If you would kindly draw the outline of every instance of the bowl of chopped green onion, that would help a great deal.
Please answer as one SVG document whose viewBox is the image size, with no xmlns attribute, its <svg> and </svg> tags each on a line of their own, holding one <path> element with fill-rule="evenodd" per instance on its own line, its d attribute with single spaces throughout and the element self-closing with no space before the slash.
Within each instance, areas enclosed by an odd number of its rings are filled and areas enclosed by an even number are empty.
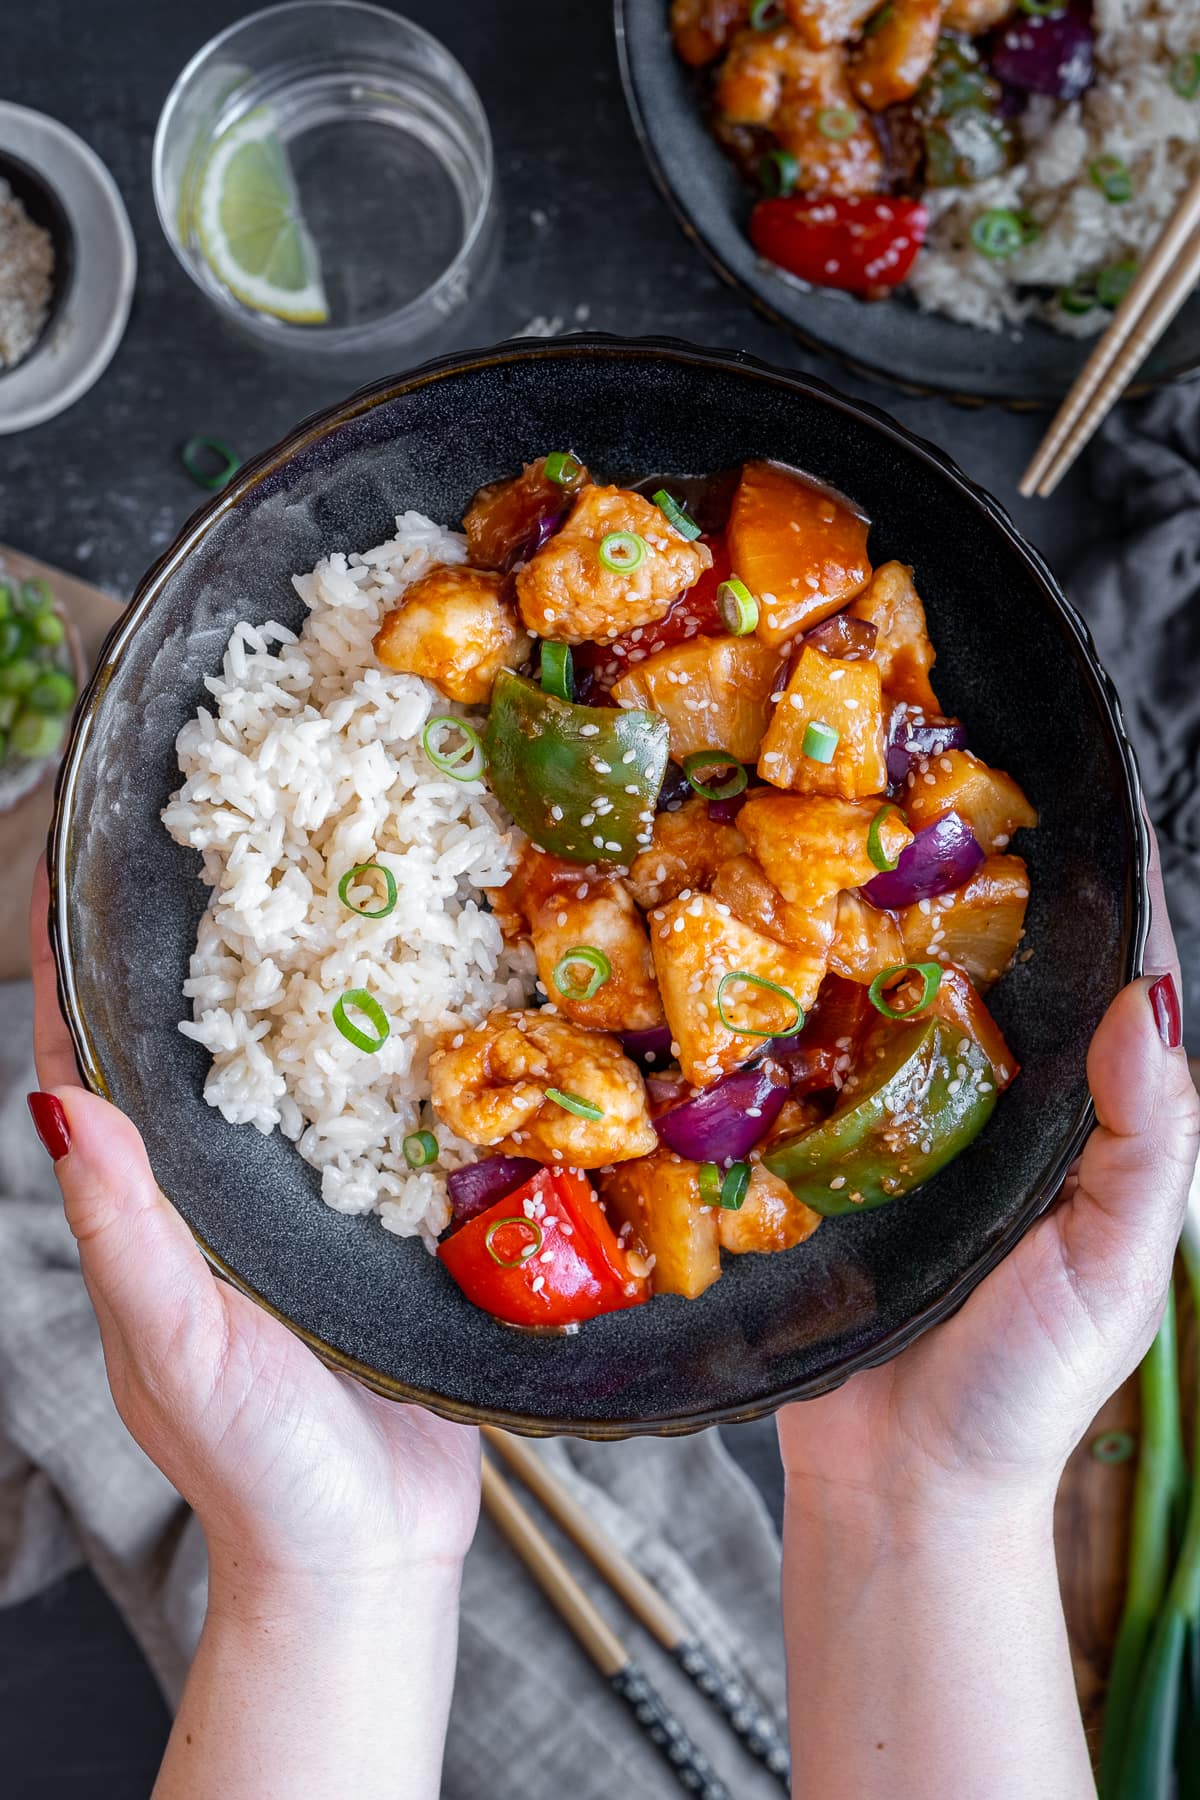
<svg viewBox="0 0 1200 1800">
<path fill-rule="evenodd" d="M 0 811 L 10 810 L 38 786 L 57 765 L 83 674 L 81 651 L 73 627 L 57 605 L 49 585 L 40 578 L 17 580 L 8 578 L 0 566 Z"/>
</svg>

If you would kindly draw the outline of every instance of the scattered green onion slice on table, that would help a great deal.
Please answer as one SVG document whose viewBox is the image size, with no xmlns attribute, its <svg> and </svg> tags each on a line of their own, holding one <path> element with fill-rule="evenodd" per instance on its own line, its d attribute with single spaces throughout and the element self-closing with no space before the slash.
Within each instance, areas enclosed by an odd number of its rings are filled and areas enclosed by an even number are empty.
<svg viewBox="0 0 1200 1800">
<path fill-rule="evenodd" d="M 544 1240 L 543 1230 L 536 1220 L 520 1214 L 494 1221 L 485 1235 L 485 1247 L 494 1262 L 504 1268 L 521 1267 L 540 1251 Z M 495 1249 L 493 1241 L 497 1233 L 510 1226 L 522 1226 L 536 1234 L 535 1240 L 523 1246 L 519 1255 L 513 1259 L 505 1259 Z"/>
<path fill-rule="evenodd" d="M 818 129 L 823 137 L 836 141 L 843 141 L 853 136 L 858 127 L 859 120 L 856 112 L 851 107 L 841 106 L 822 109 L 817 118 Z"/>
<path fill-rule="evenodd" d="M 439 1150 L 437 1139 L 430 1130 L 421 1130 L 407 1135 L 403 1140 L 402 1149 L 407 1164 L 414 1169 L 428 1167 L 437 1161 Z"/>
<path fill-rule="evenodd" d="M 198 435 L 189 438 L 181 448 L 180 457 L 187 472 L 198 485 L 213 491 L 223 488 L 241 466 L 241 460 L 228 445 L 216 438 Z"/>
<path fill-rule="evenodd" d="M 1176 58 L 1171 67 L 1170 74 L 1170 82 L 1175 92 L 1184 99 L 1194 99 L 1200 92 L 1200 52 L 1192 51 L 1183 54 Z"/>
<path fill-rule="evenodd" d="M 682 536 L 689 541 L 693 541 L 702 535 L 701 527 L 671 495 L 666 489 L 659 489 L 652 496 L 653 502 L 663 513 L 669 524 Z"/>
<path fill-rule="evenodd" d="M 882 825 L 889 814 L 896 813 L 899 817 L 899 808 L 892 803 L 886 801 L 878 810 L 870 822 L 867 837 L 867 853 L 874 867 L 882 872 L 890 872 L 897 867 L 899 857 L 889 859 L 883 846 L 880 834 Z"/>
<path fill-rule="evenodd" d="M 572 649 L 569 645 L 555 641 L 543 641 L 540 654 L 540 678 L 543 691 L 567 702 L 572 702 L 574 694 L 574 677 Z"/>
<path fill-rule="evenodd" d="M 552 972 L 552 980 L 560 995 L 568 1001 L 580 1002 L 591 999 L 612 974 L 611 962 L 603 952 L 590 945 L 580 945 L 570 949 L 562 956 Z M 571 967 L 582 964 L 592 971 L 584 985 L 570 979 Z"/>
<path fill-rule="evenodd" d="M 734 797 L 746 788 L 748 779 L 745 769 L 732 754 L 720 747 L 712 750 L 698 750 L 685 757 L 681 765 L 684 776 L 697 795 L 708 800 L 722 800 Z M 725 781 L 718 783 L 706 783 L 700 777 L 705 770 L 714 771 L 727 767 L 731 772 Z"/>
<path fill-rule="evenodd" d="M 544 471 L 546 478 L 557 485 L 565 485 L 576 479 L 583 467 L 571 453 L 555 452 L 545 456 Z"/>
<path fill-rule="evenodd" d="M 545 1097 L 576 1116 L 594 1122 L 604 1117 L 604 1110 L 581 1096 L 552 1087 L 544 1089 Z"/>
<path fill-rule="evenodd" d="M 1136 1449 L 1136 1438 L 1130 1431 L 1121 1429 L 1108 1431 L 1096 1437 L 1092 1442 L 1090 1447 L 1092 1457 L 1099 1462 L 1107 1464 L 1117 1464 L 1130 1460 Z"/>
<path fill-rule="evenodd" d="M 389 1023 L 381 1005 L 367 989 L 349 989 L 335 1001 L 332 1011 L 333 1021 L 339 1031 L 354 1047 L 366 1053 L 375 1053 L 380 1049 L 390 1034 Z M 346 1016 L 346 1006 L 352 1006 L 369 1020 L 377 1034 L 373 1038 L 353 1024 Z"/>
<path fill-rule="evenodd" d="M 627 531 L 610 532 L 600 541 L 597 552 L 599 560 L 606 569 L 618 573 L 629 573 L 637 569 L 645 559 L 648 549 L 643 538 L 636 533 Z"/>
<path fill-rule="evenodd" d="M 1107 154 L 1090 161 L 1088 172 L 1091 180 L 1111 204 L 1122 204 L 1133 198 L 1133 185 L 1131 173 L 1127 164 L 1119 156 Z"/>
<path fill-rule="evenodd" d="M 726 1172 L 719 1191 L 718 1203 L 723 1210 L 740 1210 L 746 1197 L 751 1177 L 751 1169 L 748 1162 L 735 1162 Z"/>
<path fill-rule="evenodd" d="M 803 1027 L 804 1013 L 794 995 L 777 983 L 744 970 L 732 970 L 723 976 L 718 985 L 716 999 L 718 1015 L 726 1029 L 741 1035 L 763 1038 L 770 1038 L 792 1036 Z M 795 1011 L 795 1019 L 789 1024 L 766 1032 L 736 1023 L 726 1014 L 724 1002 L 725 991 L 730 984 L 740 981 L 777 996 Z"/>
<path fill-rule="evenodd" d="M 718 585 L 716 597 L 717 607 L 728 631 L 735 636 L 750 635 L 757 626 L 759 615 L 758 601 L 742 581 L 734 576 Z"/>
<path fill-rule="evenodd" d="M 461 782 L 478 779 L 486 766 L 486 758 L 478 732 L 469 722 L 452 715 L 437 715 L 427 722 L 422 735 L 422 746 L 428 758 L 439 773 Z M 434 739 L 434 732 L 441 727 L 454 729 L 461 733 L 464 741 L 456 751 L 446 752 L 440 749 Z"/>
<path fill-rule="evenodd" d="M 779 0 L 753 0 L 749 12 L 749 22 L 752 28 L 758 31 L 765 31 L 773 29 L 784 22 L 785 15 Z"/>
<path fill-rule="evenodd" d="M 802 754 L 811 760 L 824 764 L 831 762 L 836 751 L 840 737 L 839 731 L 822 720 L 811 720 L 807 726 L 802 743 Z"/>
<path fill-rule="evenodd" d="M 970 237 L 975 248 L 992 260 L 1000 261 L 1012 256 L 1027 243 L 1026 228 L 1018 214 L 1010 209 L 993 208 L 979 214 L 972 223 Z"/>
<path fill-rule="evenodd" d="M 1130 259 L 1112 265 L 1100 272 L 1096 280 L 1096 296 L 1102 306 L 1115 310 L 1125 298 L 1136 277 L 1138 270 L 1137 264 Z"/>
<path fill-rule="evenodd" d="M 868 988 L 868 997 L 873 1006 L 885 1017 L 891 1020 L 903 1020 L 921 1013 L 935 998 L 941 984 L 942 968 L 937 962 L 896 964 L 879 972 Z M 892 1008 L 883 995 L 884 986 L 895 978 L 908 974 L 918 975 L 922 981 L 922 993 L 915 1004 L 902 1010 Z"/>
<path fill-rule="evenodd" d="M 780 147 L 776 147 L 762 156 L 758 164 L 758 174 L 761 187 L 768 196 L 779 198 L 789 196 L 795 189 L 800 179 L 800 163 L 794 155 Z"/>
<path fill-rule="evenodd" d="M 339 900 L 351 911 L 364 918 L 377 919 L 388 916 L 396 907 L 398 896 L 397 884 L 393 872 L 386 866 L 373 862 L 351 867 L 344 873 L 339 882 L 337 891 Z M 356 906 L 349 896 L 350 889 L 361 878 L 373 873 L 382 876 L 385 884 L 385 897 L 383 905 L 376 909 Z"/>
</svg>

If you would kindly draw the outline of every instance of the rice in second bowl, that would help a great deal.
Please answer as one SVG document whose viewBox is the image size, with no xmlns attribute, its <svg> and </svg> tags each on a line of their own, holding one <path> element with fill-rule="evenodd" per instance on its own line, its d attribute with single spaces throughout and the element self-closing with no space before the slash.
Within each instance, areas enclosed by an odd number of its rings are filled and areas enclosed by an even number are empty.
<svg viewBox="0 0 1200 1800">
<path fill-rule="evenodd" d="M 445 1174 L 476 1153 L 439 1125 L 439 1167 L 413 1171 L 404 1156 L 404 1137 L 434 1123 L 428 1109 L 428 1058 L 439 1037 L 498 1008 L 526 1005 L 533 986 L 528 951 L 507 947 L 477 891 L 506 881 L 517 851 L 498 804 L 479 781 L 460 782 L 436 772 L 421 746 L 427 720 L 448 713 L 471 717 L 422 679 L 380 667 L 371 643 L 383 617 L 408 585 L 435 564 L 465 561 L 465 539 L 412 512 L 399 516 L 394 538 L 361 554 L 332 554 L 293 582 L 310 613 L 298 636 L 277 622 L 236 626 L 219 675 L 206 679 L 216 710 L 201 707 L 176 740 L 183 785 L 162 813 L 175 841 L 202 852 L 202 879 L 212 888 L 185 986 L 195 1016 L 179 1027 L 212 1054 L 204 1096 L 231 1123 L 281 1130 L 320 1173 L 322 1198 L 342 1213 L 378 1212 L 385 1228 L 401 1236 L 420 1235 L 431 1248 L 449 1218 Z M 368 1055 L 345 1039 L 331 1016 L 335 1000 L 355 987 L 369 990 L 389 1017 L 390 1033 L 378 1051 Z M 340 901 L 337 886 L 348 869 L 371 861 L 392 871 L 397 903 L 384 919 L 365 919 Z M 379 904 L 366 884 L 350 896 L 369 909 Z"/>
</svg>

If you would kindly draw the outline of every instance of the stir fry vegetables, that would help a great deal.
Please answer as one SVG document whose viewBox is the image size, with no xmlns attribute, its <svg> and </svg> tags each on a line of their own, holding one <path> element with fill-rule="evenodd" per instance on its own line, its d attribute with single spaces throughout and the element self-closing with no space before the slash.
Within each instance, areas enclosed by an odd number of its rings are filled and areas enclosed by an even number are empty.
<svg viewBox="0 0 1200 1800">
<path fill-rule="evenodd" d="M 486 719 L 436 713 L 427 727 L 428 755 L 440 775 L 488 783 L 519 834 L 511 877 L 485 896 L 504 938 L 531 947 L 540 1002 L 447 1034 L 429 1063 L 435 1120 L 480 1155 L 448 1176 L 455 1221 L 439 1255 L 468 1297 L 510 1324 L 564 1327 L 664 1292 L 695 1299 L 722 1276 L 723 1257 L 794 1250 L 823 1220 L 891 1203 L 929 1180 L 979 1133 L 1019 1068 L 983 997 L 1021 953 L 1030 880 L 1012 837 L 1038 820 L 1016 780 L 973 754 L 965 724 L 943 712 L 930 680 L 935 655 L 914 571 L 895 561 L 871 568 L 868 522 L 853 505 L 793 470 L 757 461 L 705 488 L 655 479 L 641 492 L 596 484 L 581 457 L 555 450 L 476 496 L 467 517 L 468 563 L 427 570 L 380 626 L 375 647 L 386 666 L 421 675 L 462 706 L 487 707 Z M 344 903 L 371 910 L 388 902 L 366 865 L 352 870 Z"/>
</svg>

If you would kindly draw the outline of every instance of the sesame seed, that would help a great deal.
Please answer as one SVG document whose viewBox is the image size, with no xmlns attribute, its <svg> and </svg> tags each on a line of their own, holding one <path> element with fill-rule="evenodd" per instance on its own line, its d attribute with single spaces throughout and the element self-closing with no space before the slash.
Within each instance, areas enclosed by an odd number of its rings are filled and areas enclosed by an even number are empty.
<svg viewBox="0 0 1200 1800">
<path fill-rule="evenodd" d="M 587 723 L 580 727 L 579 736 L 592 736 L 599 735 L 599 726 L 592 723 Z"/>
<path fill-rule="evenodd" d="M 839 1175 L 832 1180 L 829 1185 L 832 1190 L 839 1190 L 845 1186 L 846 1180 L 845 1176 Z"/>
</svg>

